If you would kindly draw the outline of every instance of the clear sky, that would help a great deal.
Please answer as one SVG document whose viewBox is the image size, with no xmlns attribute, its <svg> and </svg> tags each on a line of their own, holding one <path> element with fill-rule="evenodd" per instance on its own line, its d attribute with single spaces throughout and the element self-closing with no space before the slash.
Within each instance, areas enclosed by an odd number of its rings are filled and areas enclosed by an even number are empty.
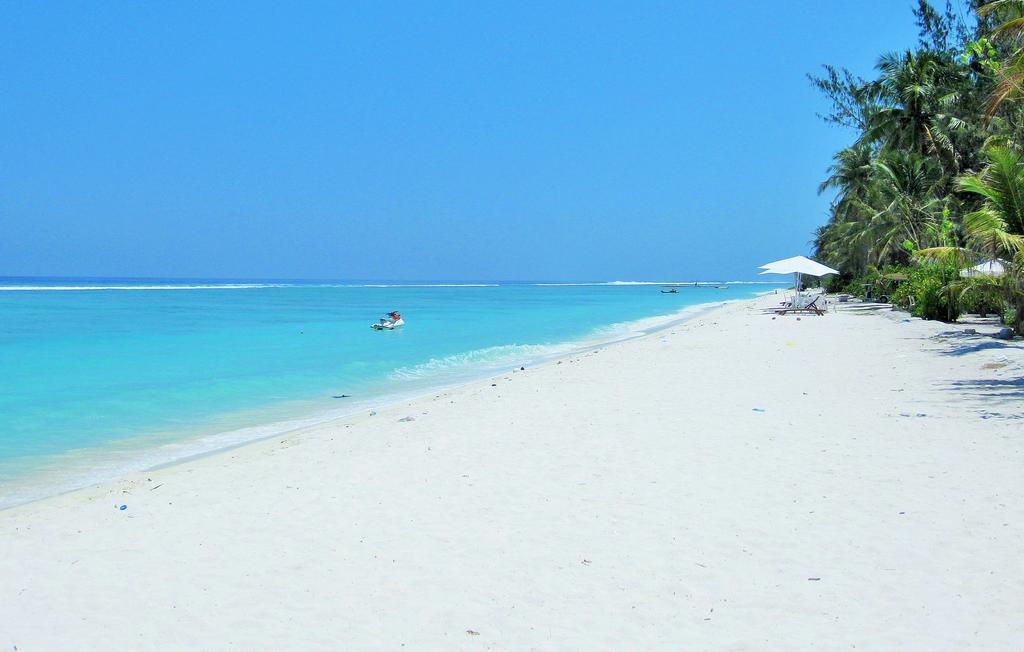
<svg viewBox="0 0 1024 652">
<path fill-rule="evenodd" d="M 767 260 L 808 252 L 812 228 L 824 220 L 828 199 L 815 195 L 832 153 L 852 138 L 815 118 L 824 105 L 804 76 L 831 62 L 867 75 L 881 52 L 908 47 L 917 40 L 910 0 L 741 0 L 734 2 L 292 3 L 4 2 L 0 10 L 0 275 L 270 278 L 585 280 L 750 279 Z"/>
</svg>

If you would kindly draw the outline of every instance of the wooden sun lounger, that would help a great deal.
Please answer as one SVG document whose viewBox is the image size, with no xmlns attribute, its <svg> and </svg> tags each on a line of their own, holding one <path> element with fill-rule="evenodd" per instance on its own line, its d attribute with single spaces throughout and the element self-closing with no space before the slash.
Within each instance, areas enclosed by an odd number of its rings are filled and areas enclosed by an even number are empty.
<svg viewBox="0 0 1024 652">
<path fill-rule="evenodd" d="M 802 308 L 790 307 L 784 307 L 772 310 L 773 313 L 780 315 L 784 315 L 788 313 L 804 313 L 815 314 L 821 316 L 825 315 L 825 310 L 816 305 L 821 296 L 816 297 Z"/>
</svg>

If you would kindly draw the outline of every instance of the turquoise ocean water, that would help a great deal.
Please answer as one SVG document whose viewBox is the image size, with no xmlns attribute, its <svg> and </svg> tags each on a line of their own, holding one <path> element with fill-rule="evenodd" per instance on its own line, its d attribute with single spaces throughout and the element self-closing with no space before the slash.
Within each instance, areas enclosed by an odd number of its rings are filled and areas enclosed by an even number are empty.
<svg viewBox="0 0 1024 652">
<path fill-rule="evenodd" d="M 730 289 L 682 287 L 677 295 L 662 294 L 655 284 L 455 284 L 243 282 L 0 279 L 0 508 L 254 439 L 520 366 L 604 342 L 628 338 L 685 317 L 687 308 L 751 296 L 768 288 L 762 284 L 730 284 Z M 392 308 L 402 312 L 408 326 L 392 332 L 374 332 L 368 325 Z"/>
</svg>

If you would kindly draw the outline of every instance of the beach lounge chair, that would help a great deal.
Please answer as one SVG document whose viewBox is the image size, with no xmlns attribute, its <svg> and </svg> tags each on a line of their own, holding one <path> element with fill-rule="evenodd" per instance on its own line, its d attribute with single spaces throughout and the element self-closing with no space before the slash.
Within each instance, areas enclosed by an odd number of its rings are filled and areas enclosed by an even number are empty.
<svg viewBox="0 0 1024 652">
<path fill-rule="evenodd" d="M 817 305 L 823 295 L 817 295 L 802 307 L 786 306 L 771 311 L 778 315 L 784 315 L 788 313 L 800 313 L 815 314 L 821 316 L 825 315 L 825 309 Z"/>
</svg>

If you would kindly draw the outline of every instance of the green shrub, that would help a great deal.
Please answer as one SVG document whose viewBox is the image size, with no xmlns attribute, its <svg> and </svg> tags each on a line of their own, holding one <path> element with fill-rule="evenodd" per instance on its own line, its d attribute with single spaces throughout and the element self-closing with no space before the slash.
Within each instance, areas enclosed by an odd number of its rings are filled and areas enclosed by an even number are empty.
<svg viewBox="0 0 1024 652">
<path fill-rule="evenodd" d="M 873 269 L 862 275 L 848 280 L 842 290 L 845 293 L 861 297 L 865 296 L 868 287 L 873 288 L 877 285 L 880 274 L 878 270 Z"/>
<path fill-rule="evenodd" d="M 895 265 L 888 265 L 880 269 L 873 268 L 864 275 L 850 279 L 843 288 L 843 292 L 863 297 L 869 295 L 875 299 L 886 297 L 891 298 L 902 283 L 885 277 L 897 274 L 908 274 L 911 268 Z"/>
<path fill-rule="evenodd" d="M 893 304 L 909 311 L 914 303 L 915 296 L 911 282 L 903 282 L 896 287 L 890 296 L 890 300 Z"/>
<path fill-rule="evenodd" d="M 976 288 L 969 288 L 960 295 L 959 302 L 962 313 L 975 313 L 981 315 L 987 315 L 991 314 L 1000 315 L 1003 311 L 1002 302 L 999 297 L 994 297 L 989 293 Z"/>
<path fill-rule="evenodd" d="M 851 281 L 852 277 L 846 274 L 841 274 L 837 275 L 832 275 L 822 278 L 822 285 L 826 292 L 833 294 L 842 292 L 846 292 L 846 287 Z"/>
<path fill-rule="evenodd" d="M 942 263 L 924 263 L 910 269 L 909 280 L 901 285 L 894 294 L 894 299 L 899 305 L 910 308 L 913 315 L 930 320 L 955 321 L 960 314 L 961 308 L 955 288 L 950 285 L 958 279 L 958 270 L 956 266 Z"/>
</svg>

